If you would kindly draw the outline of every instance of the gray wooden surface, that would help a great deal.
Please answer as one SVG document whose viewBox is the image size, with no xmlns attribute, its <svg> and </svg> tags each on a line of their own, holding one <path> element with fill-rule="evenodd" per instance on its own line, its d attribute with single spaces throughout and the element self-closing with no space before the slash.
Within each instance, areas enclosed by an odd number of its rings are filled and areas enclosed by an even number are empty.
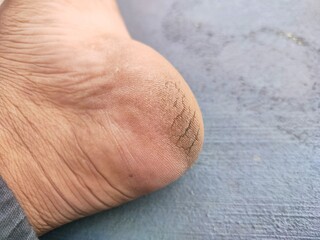
<svg viewBox="0 0 320 240">
<path fill-rule="evenodd" d="M 204 150 L 197 164 L 181 180 L 161 191 L 121 207 L 72 224 L 54 232 L 42 239 L 83 240 L 129 239 L 136 240 L 158 239 L 173 240 L 222 239 L 320 239 L 320 154 L 320 4 L 318 0 L 159 0 L 119 0 L 120 5 L 133 37 L 154 47 L 170 60 L 183 74 L 198 98 L 204 115 L 206 131 Z"/>
</svg>

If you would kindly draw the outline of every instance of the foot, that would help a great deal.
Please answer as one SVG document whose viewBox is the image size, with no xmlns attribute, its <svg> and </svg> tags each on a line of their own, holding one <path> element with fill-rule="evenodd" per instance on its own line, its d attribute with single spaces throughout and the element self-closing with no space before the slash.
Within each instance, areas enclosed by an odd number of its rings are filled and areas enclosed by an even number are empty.
<svg viewBox="0 0 320 240">
<path fill-rule="evenodd" d="M 203 126 L 201 114 L 195 99 L 186 83 L 175 69 L 162 57 L 152 49 L 131 39 L 113 0 L 6 0 L 0 8 L 0 173 L 14 192 L 25 211 L 31 223 L 39 235 L 76 219 L 111 208 L 163 187 L 180 177 L 192 164 L 197 158 L 203 142 Z"/>
</svg>

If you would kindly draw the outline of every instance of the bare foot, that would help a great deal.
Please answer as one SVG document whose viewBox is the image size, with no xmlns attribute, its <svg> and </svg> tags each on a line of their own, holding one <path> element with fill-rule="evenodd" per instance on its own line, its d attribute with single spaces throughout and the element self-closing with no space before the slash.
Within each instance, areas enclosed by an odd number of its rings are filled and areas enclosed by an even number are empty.
<svg viewBox="0 0 320 240">
<path fill-rule="evenodd" d="M 200 110 L 188 86 L 176 70 L 162 57 L 152 49 L 131 39 L 113 0 L 6 0 L 0 8 L 0 173 L 14 192 L 26 212 L 27 216 L 39 235 L 76 219 L 116 206 L 163 187 L 175 180 L 185 172 L 197 158 L 203 142 L 203 124 Z"/>
</svg>

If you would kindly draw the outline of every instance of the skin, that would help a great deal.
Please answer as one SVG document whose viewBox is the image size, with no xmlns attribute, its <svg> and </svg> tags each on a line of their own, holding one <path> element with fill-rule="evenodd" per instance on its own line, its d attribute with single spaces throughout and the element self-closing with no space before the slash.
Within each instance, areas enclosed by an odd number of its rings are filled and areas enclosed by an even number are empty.
<svg viewBox="0 0 320 240">
<path fill-rule="evenodd" d="M 29 220 L 39 235 L 72 221 L 119 205 L 161 188 L 176 180 L 192 165 L 197 158 L 202 146 L 204 133 L 201 113 L 192 92 L 180 74 L 157 52 L 131 38 L 120 15 L 115 0 L 6 0 L 0 8 L 0 173 L 13 191 L 26 213 Z"/>
</svg>

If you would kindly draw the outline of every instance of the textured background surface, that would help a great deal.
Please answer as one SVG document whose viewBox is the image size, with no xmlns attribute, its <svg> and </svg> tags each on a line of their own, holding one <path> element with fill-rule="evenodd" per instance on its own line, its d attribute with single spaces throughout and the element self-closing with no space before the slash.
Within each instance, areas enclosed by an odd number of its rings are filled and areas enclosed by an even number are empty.
<svg viewBox="0 0 320 240">
<path fill-rule="evenodd" d="M 203 153 L 197 165 L 178 182 L 161 191 L 124 206 L 75 223 L 54 232 L 42 239 L 66 240 L 149 239 L 187 240 L 208 239 L 320 239 L 320 114 L 320 0 L 227 0 L 165 0 L 161 1 L 139 0 L 120 0 L 120 5 L 133 37 L 154 47 L 169 59 L 183 74 L 198 98 L 204 115 L 206 130 L 206 141 Z"/>
</svg>

